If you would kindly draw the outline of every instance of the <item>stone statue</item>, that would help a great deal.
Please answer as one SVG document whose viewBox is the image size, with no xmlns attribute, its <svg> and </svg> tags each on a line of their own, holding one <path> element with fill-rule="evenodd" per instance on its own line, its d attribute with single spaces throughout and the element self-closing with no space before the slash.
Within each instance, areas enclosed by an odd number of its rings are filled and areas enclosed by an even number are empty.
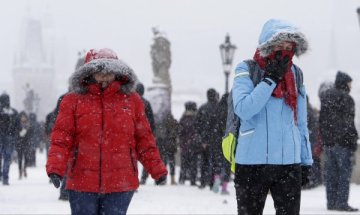
<svg viewBox="0 0 360 215">
<path fill-rule="evenodd" d="M 39 108 L 39 102 L 40 98 L 39 97 L 30 86 L 29 82 L 28 84 L 27 82 L 24 88 L 25 94 L 25 99 L 23 100 L 24 108 L 27 113 L 37 113 L 37 112 Z"/>
<path fill-rule="evenodd" d="M 150 87 L 148 89 L 149 100 L 152 106 L 156 123 L 161 123 L 161 122 L 166 114 L 171 113 L 171 93 L 172 89 L 169 71 L 171 63 L 171 58 L 170 43 L 168 39 L 156 28 L 152 28 L 154 36 L 154 42 L 151 46 L 151 52 L 153 75 L 154 73 L 153 81 L 153 85 Z"/>
<path fill-rule="evenodd" d="M 171 60 L 170 43 L 168 39 L 164 37 L 157 28 L 153 28 L 154 39 L 154 43 L 151 47 L 152 66 L 154 75 L 153 83 L 161 83 L 167 85 L 165 86 L 169 86 L 171 85 L 170 81 L 169 70 L 171 64 Z"/>
</svg>

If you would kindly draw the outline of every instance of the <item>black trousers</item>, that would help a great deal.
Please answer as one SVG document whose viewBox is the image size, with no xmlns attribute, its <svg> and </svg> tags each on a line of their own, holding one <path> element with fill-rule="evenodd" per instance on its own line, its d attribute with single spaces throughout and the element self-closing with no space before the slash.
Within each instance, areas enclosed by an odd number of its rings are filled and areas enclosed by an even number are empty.
<svg viewBox="0 0 360 215">
<path fill-rule="evenodd" d="M 269 191 L 270 191 L 273 199 L 276 212 L 276 215 L 298 215 L 300 210 L 301 188 L 301 168 L 299 164 L 287 165 L 242 165 L 236 164 L 235 173 L 235 184 L 238 212 L 239 215 L 259 215 L 263 214 L 264 205 Z"/>
</svg>

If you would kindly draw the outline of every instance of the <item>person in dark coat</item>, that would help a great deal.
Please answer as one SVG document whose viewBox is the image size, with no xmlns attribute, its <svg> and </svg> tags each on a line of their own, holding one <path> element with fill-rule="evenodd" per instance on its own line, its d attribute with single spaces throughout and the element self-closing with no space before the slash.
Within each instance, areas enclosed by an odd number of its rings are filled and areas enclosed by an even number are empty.
<svg viewBox="0 0 360 215">
<path fill-rule="evenodd" d="M 199 151 L 197 130 L 195 126 L 195 119 L 197 110 L 197 106 L 195 102 L 189 101 L 185 103 L 185 111 L 180 119 L 179 124 L 179 143 L 181 154 L 181 162 L 179 180 L 179 184 L 185 184 L 186 179 L 190 179 L 191 186 L 195 186 L 196 184 L 198 153 Z"/>
<path fill-rule="evenodd" d="M 29 158 L 28 165 L 34 167 L 36 166 L 36 150 L 39 146 L 41 141 L 42 133 L 41 127 L 39 122 L 37 121 L 37 117 L 35 113 L 30 113 L 29 115 L 29 119 L 32 129 L 32 135 L 30 139 Z"/>
<path fill-rule="evenodd" d="M 317 110 L 310 104 L 308 94 L 307 96 L 307 112 L 309 136 L 310 144 L 311 142 L 312 155 L 314 162 L 311 168 L 310 174 L 309 177 L 309 182 L 307 185 L 303 186 L 304 189 L 308 189 L 313 188 L 321 184 L 322 184 L 322 176 L 321 157 L 322 147 L 319 128 L 319 111 Z"/>
<path fill-rule="evenodd" d="M 0 178 L 2 181 L 3 185 L 9 185 L 9 172 L 11 161 L 11 156 L 13 151 L 15 147 L 16 140 L 20 126 L 19 127 L 19 122 L 18 113 L 15 109 L 10 107 L 10 99 L 9 95 L 4 93 L 0 97 L 0 152 L 0 156 L 2 160 L 2 166 L 0 166 Z"/>
<path fill-rule="evenodd" d="M 353 168 L 352 159 L 357 148 L 358 133 L 357 132 L 354 121 L 355 115 L 355 104 L 353 99 L 350 94 L 352 79 L 348 74 L 338 71 L 336 75 L 335 83 L 334 87 L 324 92 L 321 98 L 320 123 L 320 130 L 323 143 L 325 156 L 324 167 L 325 172 L 324 177 L 326 186 L 327 204 L 327 210 L 348 211 L 357 211 L 359 210 L 348 205 L 348 201 L 352 168 Z"/>
<path fill-rule="evenodd" d="M 156 139 L 160 152 L 161 157 L 166 166 L 168 163 L 169 165 L 171 180 L 171 185 L 175 185 L 177 184 L 175 178 L 175 155 L 177 151 L 177 138 L 178 134 L 179 124 L 177 121 L 169 111 L 168 113 L 164 115 L 164 117 L 161 122 L 157 123 L 156 126 Z M 164 184 L 166 183 L 165 181 Z"/>
<path fill-rule="evenodd" d="M 51 132 L 55 123 L 57 115 L 58 115 L 59 109 L 60 104 L 62 100 L 65 95 L 66 94 L 62 95 L 61 95 L 58 100 L 55 108 L 52 112 L 48 113 L 46 117 L 44 129 L 45 129 L 45 134 L 47 138 L 46 143 L 46 153 L 48 156 L 48 152 L 50 145 L 50 138 Z"/>
<path fill-rule="evenodd" d="M 155 135 L 155 128 L 156 130 L 155 124 L 153 111 L 151 105 L 149 101 L 144 98 L 144 94 L 145 90 L 144 86 L 142 83 L 138 83 L 136 87 L 136 92 L 140 95 L 142 100 L 144 104 L 145 109 L 145 113 L 151 128 L 153 134 Z M 146 181 L 149 175 L 147 171 L 146 171 L 144 167 L 142 173 L 141 177 L 140 184 L 146 184 Z"/>
<path fill-rule="evenodd" d="M 66 94 L 62 94 L 58 99 L 55 109 L 46 116 L 45 127 L 46 142 L 47 146 L 46 147 L 46 152 L 48 156 L 48 152 L 50 145 L 50 138 L 51 132 L 54 126 L 59 110 L 60 104 L 63 98 Z M 65 201 L 69 200 L 69 193 L 67 189 L 65 189 L 66 185 L 67 177 L 65 174 L 61 182 L 59 200 L 63 200 Z"/>
<path fill-rule="evenodd" d="M 211 88 L 207 90 L 207 103 L 203 104 L 199 109 L 196 116 L 196 127 L 200 138 L 199 142 L 201 146 L 200 155 L 201 153 L 201 173 L 200 184 L 199 188 L 205 188 L 208 184 L 211 188 L 213 183 L 211 167 L 212 157 L 212 152 L 211 147 L 216 144 L 217 132 L 218 134 L 216 124 L 218 117 L 217 109 L 218 101 L 218 94 L 216 90 Z"/>
<path fill-rule="evenodd" d="M 19 177 L 19 179 L 22 179 L 22 177 L 27 177 L 27 173 L 26 169 L 29 165 L 30 144 L 31 139 L 33 135 L 33 130 L 31 126 L 29 118 L 25 112 L 21 112 L 19 113 L 20 125 L 20 130 L 18 133 L 18 137 L 16 143 L 16 149 L 18 157 Z"/>
<path fill-rule="evenodd" d="M 217 111 L 218 115 L 216 125 L 216 139 L 212 147 L 213 161 L 213 181 L 214 181 L 212 189 L 216 194 L 219 190 L 219 186 L 221 185 L 221 194 L 226 195 L 230 194 L 227 188 L 231 173 L 230 165 L 223 155 L 221 143 L 225 132 L 226 127 L 227 113 L 228 108 L 227 103 L 229 93 L 225 93 L 221 98 L 219 102 L 217 107 Z"/>
</svg>

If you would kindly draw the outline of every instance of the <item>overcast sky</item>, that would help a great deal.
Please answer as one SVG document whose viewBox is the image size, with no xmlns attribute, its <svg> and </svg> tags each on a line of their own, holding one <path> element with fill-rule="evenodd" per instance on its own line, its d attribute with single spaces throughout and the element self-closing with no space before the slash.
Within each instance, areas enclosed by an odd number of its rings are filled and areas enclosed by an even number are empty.
<svg viewBox="0 0 360 215">
<path fill-rule="evenodd" d="M 257 45 L 258 37 L 265 21 L 271 18 L 278 18 L 290 21 L 301 28 L 309 40 L 311 50 L 304 56 L 294 61 L 302 67 L 311 102 L 318 106 L 317 91 L 319 84 L 324 80 L 333 80 L 337 69 L 341 69 L 353 76 L 355 80 L 360 80 L 358 73 L 360 66 L 360 31 L 355 8 L 360 5 L 360 0 L 254 0 L 250 1 L 228 0 L 93 0 L 13 0 L 2 2 L 0 9 L 0 24 L 1 28 L 0 41 L 0 56 L 1 70 L 0 91 L 12 91 L 12 81 L 11 71 L 15 53 L 18 52 L 22 22 L 28 14 L 43 21 L 45 36 L 51 37 L 55 45 L 57 81 L 58 95 L 66 90 L 68 77 L 73 71 L 78 51 L 84 49 L 108 47 L 114 49 L 122 59 L 134 69 L 138 76 L 147 86 L 151 85 L 152 73 L 151 69 L 150 48 L 152 41 L 152 26 L 159 26 L 161 31 L 165 32 L 171 43 L 172 64 L 170 69 L 174 92 L 195 92 L 195 99 L 205 101 L 205 91 L 210 87 L 214 87 L 222 94 L 224 90 L 224 80 L 219 51 L 219 46 L 224 40 L 226 33 L 230 34 L 231 40 L 238 48 L 235 54 L 234 64 L 252 57 Z"/>
</svg>

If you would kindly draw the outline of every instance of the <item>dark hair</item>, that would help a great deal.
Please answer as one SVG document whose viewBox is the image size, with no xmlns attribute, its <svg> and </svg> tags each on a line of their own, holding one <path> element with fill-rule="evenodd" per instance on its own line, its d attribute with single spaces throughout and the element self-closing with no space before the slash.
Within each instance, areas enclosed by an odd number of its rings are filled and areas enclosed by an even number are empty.
<svg viewBox="0 0 360 215">
<path fill-rule="evenodd" d="M 197 104 L 196 103 L 192 101 L 189 101 L 185 103 L 185 108 L 186 110 L 195 111 L 197 110 Z"/>
<path fill-rule="evenodd" d="M 141 96 L 145 95 L 144 94 L 145 88 L 144 90 L 144 85 L 143 84 L 139 82 L 136 86 L 136 92 Z"/>
<path fill-rule="evenodd" d="M 217 96 L 217 91 L 215 89 L 211 88 L 207 90 L 207 97 L 208 101 L 215 101 Z"/>
<path fill-rule="evenodd" d="M 10 98 L 8 94 L 4 93 L 0 96 L 0 107 L 1 109 L 5 107 L 5 108 L 9 108 L 10 106 Z"/>
</svg>

